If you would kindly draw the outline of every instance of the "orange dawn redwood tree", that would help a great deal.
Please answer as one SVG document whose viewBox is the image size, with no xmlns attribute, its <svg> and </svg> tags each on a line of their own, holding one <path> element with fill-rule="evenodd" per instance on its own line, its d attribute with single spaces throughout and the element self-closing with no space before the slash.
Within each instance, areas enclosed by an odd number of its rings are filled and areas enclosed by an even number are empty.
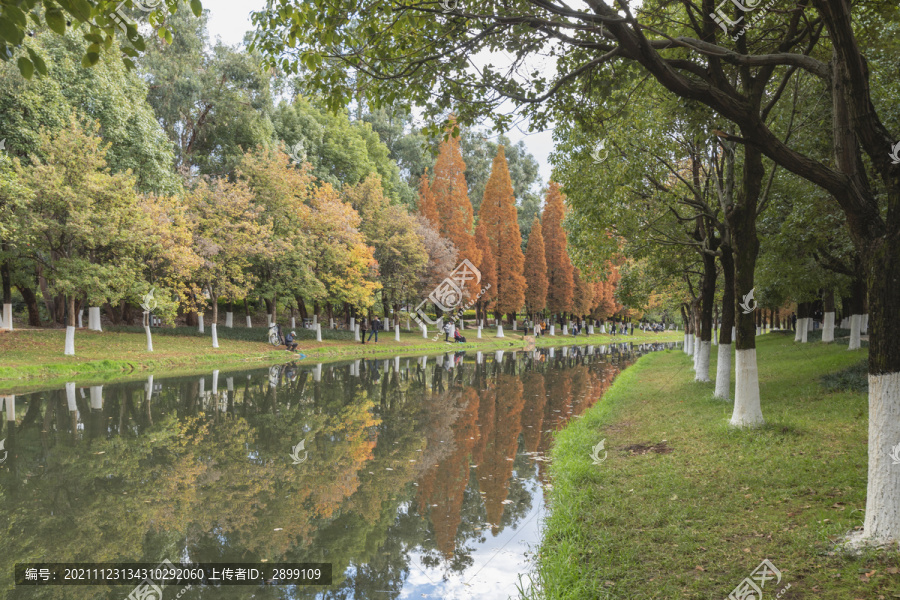
<svg viewBox="0 0 900 600">
<path fill-rule="evenodd" d="M 434 197 L 438 221 L 438 230 L 441 235 L 453 242 L 459 251 L 458 260 L 468 259 L 477 267 L 481 262 L 481 253 L 476 245 L 473 230 L 473 210 L 468 194 L 467 184 L 464 176 L 466 167 L 461 154 L 459 138 L 448 135 L 447 139 L 442 142 L 434 169 L 434 177 L 430 189 Z M 479 286 L 471 285 L 468 291 L 473 295 L 477 294 Z"/>
<path fill-rule="evenodd" d="M 436 202 L 429 183 L 428 170 L 426 168 L 420 180 L 418 210 L 419 214 L 423 216 L 431 222 L 433 227 L 438 228 L 440 223 L 440 219 L 437 210 Z"/>
<path fill-rule="evenodd" d="M 527 285 L 525 295 L 526 306 L 529 313 L 534 314 L 543 311 L 546 306 L 548 285 L 544 242 L 541 223 L 536 215 L 526 245 L 524 273 Z"/>
<path fill-rule="evenodd" d="M 479 215 L 479 228 L 483 228 L 488 239 L 496 270 L 496 294 L 495 311 L 498 318 L 504 314 L 514 317 L 524 304 L 526 282 L 523 274 L 524 264 L 524 256 L 521 249 L 522 243 L 514 194 L 504 148 L 501 144 L 493 161 L 491 173 L 486 184 Z"/>
<path fill-rule="evenodd" d="M 573 285 L 574 289 L 573 298 L 573 310 L 574 315 L 580 318 L 584 317 L 589 314 L 592 306 L 593 298 L 593 285 L 582 278 L 580 269 L 576 267 L 573 270 Z"/>
<path fill-rule="evenodd" d="M 486 221 L 480 220 L 475 233 L 475 238 L 476 244 L 482 255 L 481 262 L 479 266 L 482 276 L 481 285 L 482 289 L 486 289 L 485 294 L 481 296 L 476 305 L 477 320 L 485 317 L 489 304 L 496 297 L 497 285 L 497 281 L 496 264 L 490 242 L 486 232 L 487 225 Z M 489 288 L 486 286 L 490 284 Z"/>
<path fill-rule="evenodd" d="M 567 241 L 566 234 L 562 227 L 562 223 L 565 213 L 564 196 L 561 191 L 558 183 L 551 181 L 549 187 L 541 221 L 542 222 L 548 285 L 547 300 L 547 307 L 552 313 L 563 314 L 571 311 L 574 297 L 573 267 L 567 252 Z"/>
</svg>

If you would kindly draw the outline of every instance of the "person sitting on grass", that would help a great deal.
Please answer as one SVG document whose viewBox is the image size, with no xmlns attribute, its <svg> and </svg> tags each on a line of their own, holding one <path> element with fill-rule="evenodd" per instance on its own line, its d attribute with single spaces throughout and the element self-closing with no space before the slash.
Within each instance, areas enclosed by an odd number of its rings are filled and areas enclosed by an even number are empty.
<svg viewBox="0 0 900 600">
<path fill-rule="evenodd" d="M 295 352 L 299 345 L 295 342 L 296 336 L 295 331 L 291 331 L 285 338 L 285 345 L 288 351 Z"/>
</svg>

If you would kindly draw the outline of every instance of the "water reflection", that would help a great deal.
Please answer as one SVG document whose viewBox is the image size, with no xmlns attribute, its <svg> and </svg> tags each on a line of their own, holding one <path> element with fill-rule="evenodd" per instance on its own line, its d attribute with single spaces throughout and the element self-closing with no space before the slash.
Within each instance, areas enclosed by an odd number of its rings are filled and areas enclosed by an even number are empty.
<svg viewBox="0 0 900 600">
<path fill-rule="evenodd" d="M 85 388 L 76 386 L 5 398 L 5 460 L 0 466 L 0 511 L 11 534 L 2 541 L 0 584 L 10 598 L 125 598 L 129 587 L 12 587 L 11 576 L 15 562 L 181 561 L 224 562 L 332 562 L 335 585 L 328 587 L 193 588 L 180 598 L 503 598 L 515 592 L 516 573 L 528 571 L 525 551 L 538 542 L 546 477 L 544 456 L 555 432 L 598 400 L 618 372 L 643 352 L 671 348 L 675 344 L 646 344 L 635 348 L 628 344 L 575 346 L 529 351 L 463 352 L 423 357 L 355 360 L 332 364 L 291 364 L 258 370 L 131 382 Z M 300 464 L 290 455 L 302 440 Z"/>
</svg>

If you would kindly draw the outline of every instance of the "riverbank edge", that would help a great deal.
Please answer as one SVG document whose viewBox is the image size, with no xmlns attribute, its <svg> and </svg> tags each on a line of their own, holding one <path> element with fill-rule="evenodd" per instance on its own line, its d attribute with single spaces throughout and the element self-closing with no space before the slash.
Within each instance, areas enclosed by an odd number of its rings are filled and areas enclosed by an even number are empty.
<svg viewBox="0 0 900 600">
<path fill-rule="evenodd" d="M 844 553 L 837 547 L 846 533 L 861 526 L 865 507 L 867 468 L 867 394 L 849 391 L 825 392 L 818 379 L 866 359 L 866 350 L 847 352 L 845 344 L 794 344 L 788 335 L 757 338 L 762 408 L 768 424 L 756 430 L 736 430 L 727 425 L 734 403 L 714 399 L 715 352 L 710 369 L 713 383 L 695 383 L 690 357 L 679 350 L 646 354 L 619 375 L 597 404 L 557 433 L 550 454 L 547 513 L 533 571 L 521 580 L 520 598 L 569 600 L 727 597 L 767 557 L 781 569 L 783 578 L 764 597 L 844 599 L 900 596 L 900 555 L 871 549 L 857 556 Z"/>
<path fill-rule="evenodd" d="M 202 337 L 179 338 L 183 341 L 197 341 L 198 352 L 192 355 L 157 359 L 148 352 L 145 360 L 93 360 L 58 362 L 42 361 L 26 366 L 0 367 L 0 394 L 17 394 L 35 391 L 73 381 L 85 385 L 105 383 L 113 379 L 123 381 L 143 379 L 149 375 L 164 376 L 184 376 L 207 373 L 214 368 L 221 371 L 259 368 L 299 360 L 305 362 L 328 363 L 349 360 L 380 358 L 399 355 L 412 357 L 446 352 L 473 351 L 524 350 L 527 344 L 520 332 L 508 332 L 504 338 L 493 337 L 493 333 L 486 333 L 483 339 L 470 339 L 465 343 L 448 343 L 422 339 L 422 343 L 395 342 L 392 337 L 377 344 L 356 342 L 323 345 L 317 348 L 301 347 L 298 354 L 288 353 L 283 349 L 275 350 L 261 344 L 263 350 L 247 354 L 213 352 L 203 353 L 210 339 Z M 641 343 L 661 343 L 682 341 L 683 332 L 667 332 L 659 334 L 640 333 L 636 331 L 634 336 L 600 334 L 572 336 L 543 336 L 535 339 L 535 348 L 559 345 L 597 345 L 628 342 Z M 101 334 L 111 340 L 117 337 L 133 336 L 138 344 L 142 339 L 142 334 L 108 332 Z M 165 340 L 158 337 L 155 341 L 157 346 Z M 58 332 L 61 340 L 64 332 Z"/>
</svg>

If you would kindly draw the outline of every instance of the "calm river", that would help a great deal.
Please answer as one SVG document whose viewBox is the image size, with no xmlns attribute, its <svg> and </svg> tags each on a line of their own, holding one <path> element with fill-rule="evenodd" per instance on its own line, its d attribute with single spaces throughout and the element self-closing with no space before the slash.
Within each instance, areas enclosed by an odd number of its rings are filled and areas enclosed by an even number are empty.
<svg viewBox="0 0 900 600">
<path fill-rule="evenodd" d="M 540 538 L 548 480 L 545 455 L 556 432 L 599 400 L 617 374 L 644 352 L 672 348 L 677 344 L 617 344 L 489 353 L 471 352 L 435 356 L 351 361 L 321 365 L 305 361 L 266 369 L 144 380 L 85 387 L 75 385 L 17 396 L 6 401 L 0 455 L 0 566 L 0 594 L 10 598 L 160 600 L 154 595 L 133 595 L 134 586 L 14 586 L 14 564 L 91 562 L 326 563 L 332 566 L 333 585 L 166 586 L 163 599 L 177 598 L 480 599 L 516 598 L 520 574 L 526 574 Z"/>
</svg>

